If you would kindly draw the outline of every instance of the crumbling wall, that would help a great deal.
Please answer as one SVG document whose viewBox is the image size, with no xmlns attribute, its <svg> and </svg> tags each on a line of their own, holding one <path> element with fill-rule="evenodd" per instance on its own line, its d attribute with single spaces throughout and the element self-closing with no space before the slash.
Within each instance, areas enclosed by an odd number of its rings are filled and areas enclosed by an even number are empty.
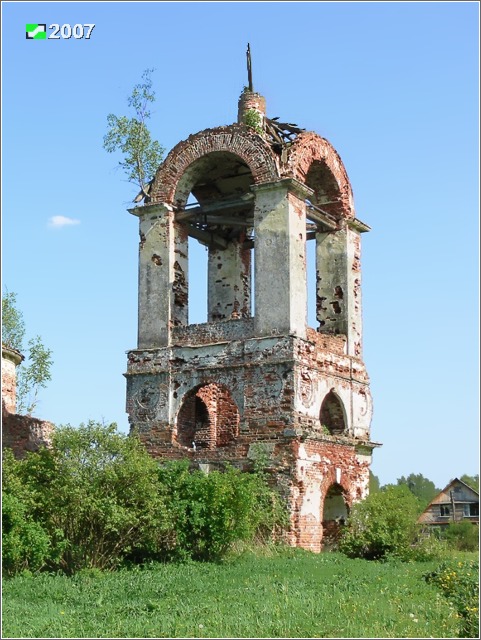
<svg viewBox="0 0 481 640">
<path fill-rule="evenodd" d="M 18 351 L 2 345 L 2 448 L 9 448 L 13 450 L 15 456 L 20 458 L 30 451 L 36 451 L 42 446 L 50 446 L 54 427 L 52 423 L 29 416 L 16 414 L 16 368 L 24 358 Z"/>
<path fill-rule="evenodd" d="M 2 448 L 11 448 L 16 458 L 23 458 L 27 452 L 36 451 L 41 447 L 50 445 L 54 429 L 54 424 L 29 416 L 20 415 L 8 412 L 2 400 Z"/>
<path fill-rule="evenodd" d="M 331 538 L 335 536 L 352 503 L 367 497 L 368 489 L 370 456 L 347 438 L 325 436 L 318 439 L 307 439 L 303 442 L 297 442 L 294 451 L 295 466 L 291 472 L 291 514 L 292 530 L 290 536 L 290 543 L 316 552 L 322 550 L 324 529 L 328 527 Z M 334 517 L 330 514 L 324 515 L 326 498 L 330 490 L 335 484 L 342 489 L 346 511 Z"/>
<path fill-rule="evenodd" d="M 277 336 L 228 340 L 229 326 L 240 326 L 234 321 L 215 326 L 212 322 L 176 330 L 176 344 L 169 348 L 130 351 L 127 375 L 129 420 L 153 457 L 168 459 L 189 458 L 193 464 L 216 468 L 227 462 L 241 469 L 251 468 L 254 448 L 261 444 L 268 453 L 271 473 L 290 506 L 291 518 L 290 544 L 318 552 L 335 538 L 347 513 L 339 510 L 343 503 L 348 507 L 366 495 L 373 444 L 369 442 L 370 407 L 353 415 L 352 408 L 360 397 L 369 397 L 368 378 L 361 361 L 344 353 L 345 338 L 338 336 L 322 336 L 310 331 L 308 340 L 292 336 Z M 336 515 L 325 520 L 323 515 L 326 497 L 334 484 L 342 487 L 343 502 L 337 505 Z M 342 411 L 342 427 L 327 433 L 322 429 L 323 408 L 327 404 L 336 421 Z M 245 321 L 246 331 L 253 326 L 249 321 Z M 325 530 L 328 534 L 323 543 Z"/>
<path fill-rule="evenodd" d="M 288 162 L 283 168 L 283 175 L 290 175 L 314 189 L 316 203 L 329 212 L 338 217 L 354 218 L 354 202 L 352 190 L 348 176 L 339 154 L 329 142 L 314 132 L 306 131 L 298 136 L 289 149 Z M 324 179 L 326 175 L 333 176 L 333 181 Z M 322 190 L 319 189 L 319 184 L 323 186 Z"/>
<path fill-rule="evenodd" d="M 17 384 L 16 379 L 17 378 L 16 371 L 17 366 L 24 360 L 24 356 L 14 349 L 13 349 L 2 344 L 2 405 L 4 404 L 7 411 L 11 413 L 16 413 L 16 388 Z"/>
</svg>

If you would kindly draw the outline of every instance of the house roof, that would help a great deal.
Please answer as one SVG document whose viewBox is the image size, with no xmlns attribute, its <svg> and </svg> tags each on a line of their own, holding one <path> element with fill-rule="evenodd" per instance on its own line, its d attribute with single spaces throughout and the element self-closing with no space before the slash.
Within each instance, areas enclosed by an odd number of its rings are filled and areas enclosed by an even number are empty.
<svg viewBox="0 0 481 640">
<path fill-rule="evenodd" d="M 457 478 L 452 479 L 446 486 L 438 495 L 439 495 L 446 492 L 456 483 L 463 485 L 466 489 L 467 487 L 468 491 L 473 492 L 478 498 L 479 500 L 479 493 L 472 487 L 461 480 Z M 434 501 L 437 499 L 435 498 L 432 500 Z"/>
</svg>

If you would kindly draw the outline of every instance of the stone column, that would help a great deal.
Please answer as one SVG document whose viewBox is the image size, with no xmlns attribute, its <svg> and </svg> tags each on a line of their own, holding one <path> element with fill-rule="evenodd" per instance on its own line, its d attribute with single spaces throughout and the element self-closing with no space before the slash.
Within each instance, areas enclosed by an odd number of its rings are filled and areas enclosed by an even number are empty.
<svg viewBox="0 0 481 640">
<path fill-rule="evenodd" d="M 188 324 L 188 236 L 180 225 L 175 223 L 173 209 L 168 205 L 160 203 L 146 205 L 128 210 L 134 215 L 138 216 L 140 225 L 138 315 L 138 348 L 152 348 L 169 345 L 172 326 L 184 325 Z"/>
<path fill-rule="evenodd" d="M 344 228 L 337 231 L 325 233 L 317 233 L 316 240 L 316 268 L 317 280 L 316 285 L 317 319 L 319 323 L 320 333 L 341 334 L 347 335 L 347 354 L 358 357 L 362 357 L 362 320 L 361 297 L 360 232 L 363 225 L 355 220 L 347 222 Z"/>
<path fill-rule="evenodd" d="M 306 243 L 306 210 L 305 199 L 313 192 L 295 179 L 283 179 L 278 181 L 251 187 L 256 194 L 255 209 L 255 326 L 257 335 L 294 335 L 306 338 L 307 316 Z"/>
<path fill-rule="evenodd" d="M 209 248 L 208 265 L 208 321 L 224 320 L 250 317 L 251 260 L 250 249 L 243 248 L 243 244 L 237 241 L 233 241 L 224 249 L 215 249 Z"/>
</svg>

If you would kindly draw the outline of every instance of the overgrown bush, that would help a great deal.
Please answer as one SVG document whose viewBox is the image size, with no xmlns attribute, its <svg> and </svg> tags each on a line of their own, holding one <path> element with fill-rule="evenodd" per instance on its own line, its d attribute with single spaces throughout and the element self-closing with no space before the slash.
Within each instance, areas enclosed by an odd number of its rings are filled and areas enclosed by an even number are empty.
<svg viewBox="0 0 481 640">
<path fill-rule="evenodd" d="M 50 547 L 50 540 L 48 535 L 39 523 L 34 521 L 31 514 L 33 497 L 28 487 L 21 483 L 18 473 L 19 462 L 15 460 L 10 449 L 5 449 L 3 453 L 2 476 L 2 568 L 6 575 L 12 575 L 24 570 L 36 571 L 44 565 L 49 555 Z"/>
<path fill-rule="evenodd" d="M 426 581 L 435 584 L 456 608 L 461 620 L 461 627 L 459 637 L 472 638 L 479 638 L 479 561 L 444 561 L 432 572 L 425 574 Z"/>
<path fill-rule="evenodd" d="M 136 437 L 118 433 L 115 424 L 102 425 L 92 421 L 76 429 L 68 425 L 56 428 L 51 448 L 44 448 L 17 462 L 9 451 L 5 457 L 3 479 L 3 528 L 4 544 L 3 565 L 7 575 L 21 570 L 45 568 L 70 574 L 86 569 L 112 569 L 123 563 L 140 563 L 150 560 L 175 559 L 218 560 L 238 541 L 252 541 L 259 532 L 268 537 L 287 520 L 281 499 L 269 486 L 263 472 L 243 473 L 231 467 L 206 474 L 200 471 L 190 471 L 188 461 L 161 465 L 150 456 Z"/>
<path fill-rule="evenodd" d="M 445 557 L 448 552 L 448 546 L 445 540 L 441 539 L 436 535 L 431 532 L 426 533 L 420 533 L 411 547 L 411 552 L 406 555 L 405 559 L 411 559 L 420 562 L 426 562 L 440 560 Z"/>
<path fill-rule="evenodd" d="M 136 438 L 117 433 L 115 424 L 104 426 L 92 421 L 77 428 L 66 425 L 56 429 L 51 448 L 44 448 L 19 463 L 19 477 L 34 497 L 29 516 L 47 532 L 50 540 L 50 552 L 47 562 L 48 568 L 70 574 L 83 568 L 95 567 L 103 569 L 116 567 L 127 554 L 136 549 L 146 550 L 159 547 L 168 527 L 165 508 L 157 475 L 157 466 Z"/>
<path fill-rule="evenodd" d="M 477 551 L 479 548 L 479 527 L 474 525 L 468 521 L 460 521 L 462 522 L 450 523 L 442 532 L 442 538 L 446 540 L 448 545 L 453 549 L 460 551 Z"/>
<path fill-rule="evenodd" d="M 380 491 L 369 496 L 364 500 L 354 505 L 352 509 L 339 544 L 339 551 L 352 558 L 357 557 L 368 559 L 381 559 L 391 555 L 404 559 L 411 557 L 418 530 L 416 522 L 419 508 L 417 499 L 406 486 L 400 486 L 388 485 Z"/>
<path fill-rule="evenodd" d="M 244 117 L 244 121 L 247 126 L 255 130 L 259 134 L 263 134 L 262 123 L 262 117 L 255 109 L 250 109 L 246 111 Z"/>
<path fill-rule="evenodd" d="M 253 539 L 259 530 L 272 532 L 276 526 L 283 524 L 283 511 L 278 497 L 267 485 L 264 477 L 260 473 L 248 474 L 229 466 L 223 471 L 214 471 L 207 474 L 201 471 L 190 471 L 188 461 L 166 463 L 159 468 L 159 479 L 164 488 L 168 511 L 173 523 L 173 538 L 166 552 L 169 557 L 177 559 L 191 558 L 197 560 L 218 560 L 231 548 L 234 542 Z"/>
</svg>

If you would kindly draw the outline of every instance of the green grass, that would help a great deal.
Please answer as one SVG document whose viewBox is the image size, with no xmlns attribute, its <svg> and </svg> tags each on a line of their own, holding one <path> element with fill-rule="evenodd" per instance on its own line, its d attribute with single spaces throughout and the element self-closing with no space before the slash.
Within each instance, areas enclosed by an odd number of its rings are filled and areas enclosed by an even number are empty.
<svg viewBox="0 0 481 640">
<path fill-rule="evenodd" d="M 46 575 L 20 576 L 3 581 L 3 638 L 164 638 L 216 638 L 297 638 L 400 638 L 457 637 L 459 620 L 454 609 L 434 585 L 428 583 L 421 577 L 437 563 L 379 563 L 349 559 L 337 553 L 315 555 L 301 550 L 288 549 L 262 554 L 246 553 L 221 564 L 196 563 L 155 565 L 145 569 L 124 570 L 110 573 L 84 572 L 72 577 Z"/>
</svg>

